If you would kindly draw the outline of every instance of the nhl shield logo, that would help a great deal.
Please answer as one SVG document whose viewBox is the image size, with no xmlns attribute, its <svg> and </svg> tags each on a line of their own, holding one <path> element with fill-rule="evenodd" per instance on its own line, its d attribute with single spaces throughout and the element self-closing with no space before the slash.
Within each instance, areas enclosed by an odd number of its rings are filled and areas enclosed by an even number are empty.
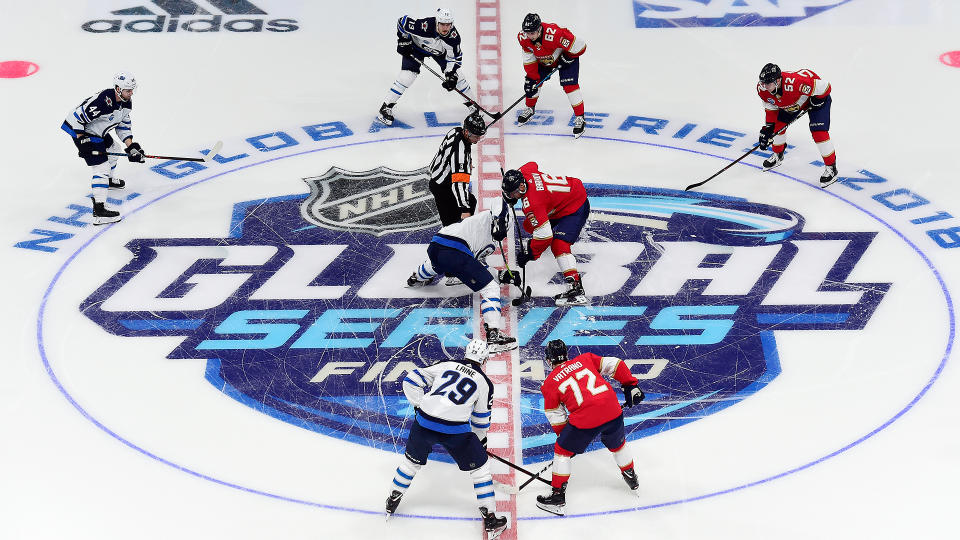
<svg viewBox="0 0 960 540">
<path fill-rule="evenodd" d="M 429 173 L 426 167 L 413 171 L 398 171 L 382 166 L 366 171 L 358 172 L 332 167 L 322 176 L 303 178 L 312 191 L 301 206 L 301 215 L 307 222 L 330 229 L 348 232 L 363 232 L 378 236 L 393 232 L 412 231 L 440 224 L 435 202 L 429 190 Z"/>
</svg>

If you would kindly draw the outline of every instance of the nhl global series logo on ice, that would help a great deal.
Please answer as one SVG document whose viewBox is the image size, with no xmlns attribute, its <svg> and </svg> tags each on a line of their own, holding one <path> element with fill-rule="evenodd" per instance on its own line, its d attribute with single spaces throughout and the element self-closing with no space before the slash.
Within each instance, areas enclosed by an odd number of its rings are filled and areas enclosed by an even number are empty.
<svg viewBox="0 0 960 540">
<path fill-rule="evenodd" d="M 787 26 L 814 16 L 822 12 L 850 1 L 851 0 L 773 0 L 633 0 L 636 28 L 720 27 Z"/>
<path fill-rule="evenodd" d="M 165 358 L 205 360 L 204 379 L 214 388 L 253 410 L 322 434 L 394 452 L 404 448 L 404 423 L 413 412 L 401 393 L 401 380 L 413 368 L 461 354 L 475 327 L 472 293 L 464 286 L 404 287 L 404 280 L 422 260 L 438 225 L 426 171 L 398 172 L 383 167 L 357 173 L 334 167 L 320 176 L 305 178 L 311 192 L 235 202 L 227 236 L 206 238 L 133 238 L 125 246 L 133 256 L 79 304 L 80 312 L 110 334 L 157 343 L 159 335 L 179 338 Z M 711 415 L 755 395 L 781 374 L 775 331 L 862 331 L 889 291 L 891 283 L 867 283 L 849 279 L 876 238 L 876 232 L 806 232 L 804 216 L 792 209 L 751 202 L 742 198 L 626 185 L 588 183 L 592 217 L 575 249 L 592 302 L 590 306 L 556 307 L 551 296 L 560 286 L 554 261 L 548 257 L 529 263 L 527 274 L 534 291 L 533 301 L 517 307 L 522 448 L 525 462 L 550 459 L 555 438 L 543 413 L 539 387 L 545 376 L 543 345 L 551 339 L 564 339 L 572 350 L 624 358 L 641 381 L 649 399 L 625 413 L 629 439 L 650 436 Z"/>
<path fill-rule="evenodd" d="M 145 33 L 161 33 L 188 32 L 201 33 L 227 31 L 237 33 L 262 32 L 291 32 L 299 29 L 299 21 L 289 18 L 268 18 L 268 13 L 262 8 L 247 0 L 151 0 L 149 5 L 141 5 L 110 11 L 110 16 L 86 21 L 80 26 L 84 31 L 92 33 L 115 33 L 120 32 Z"/>
</svg>

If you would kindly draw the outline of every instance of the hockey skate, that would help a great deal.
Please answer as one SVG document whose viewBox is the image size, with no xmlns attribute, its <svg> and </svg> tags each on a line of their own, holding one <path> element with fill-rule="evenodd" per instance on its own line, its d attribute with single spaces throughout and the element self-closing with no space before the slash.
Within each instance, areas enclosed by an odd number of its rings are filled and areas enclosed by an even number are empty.
<svg viewBox="0 0 960 540">
<path fill-rule="evenodd" d="M 109 189 L 125 189 L 125 181 L 122 179 L 109 178 L 109 182 L 108 185 Z"/>
<path fill-rule="evenodd" d="M 425 286 L 429 285 L 433 282 L 433 278 L 426 280 L 421 280 L 416 272 L 413 272 L 408 278 L 406 282 L 406 286 L 410 288 L 416 288 Z"/>
<path fill-rule="evenodd" d="M 574 138 L 578 138 L 584 133 L 585 129 L 585 119 L 583 115 L 579 115 L 581 116 L 576 116 L 574 120 L 573 131 Z"/>
<path fill-rule="evenodd" d="M 385 510 L 387 519 L 394 513 L 398 506 L 403 494 L 399 491 L 393 490 L 390 494 L 386 500 Z"/>
<path fill-rule="evenodd" d="M 764 171 L 772 169 L 778 166 L 783 162 L 784 156 L 784 152 L 782 151 L 780 152 L 773 152 L 770 157 L 763 161 L 762 166 Z"/>
<path fill-rule="evenodd" d="M 517 348 L 518 344 L 516 338 L 508 336 L 501 332 L 500 329 L 490 327 L 484 322 L 484 327 L 487 338 L 488 352 L 492 354 L 512 350 Z"/>
<path fill-rule="evenodd" d="M 464 104 L 468 110 L 468 116 L 479 113 L 480 109 L 476 103 L 469 101 L 465 101 Z"/>
<path fill-rule="evenodd" d="M 494 540 L 499 537 L 502 532 L 506 529 L 507 519 L 505 516 L 496 516 L 494 512 L 489 511 L 484 507 L 480 507 L 480 511 L 483 518 L 483 524 L 488 540 Z"/>
<path fill-rule="evenodd" d="M 554 296 L 556 306 L 587 305 L 588 300 L 583 289 L 581 279 L 568 276 L 565 279 L 566 291 Z"/>
<path fill-rule="evenodd" d="M 537 495 L 537 506 L 541 509 L 553 514 L 560 516 L 563 516 L 565 511 L 565 492 L 567 484 L 563 483 L 560 488 L 554 487 L 552 488 L 552 492 L 549 496 Z"/>
<path fill-rule="evenodd" d="M 627 484 L 630 489 L 636 494 L 639 490 L 639 485 L 638 478 L 634 469 L 630 468 L 632 469 L 626 470 L 621 470 L 622 477 Z"/>
<path fill-rule="evenodd" d="M 446 286 L 451 286 L 462 285 L 463 283 L 460 279 L 454 276 L 448 276 L 444 282 Z"/>
<path fill-rule="evenodd" d="M 838 172 L 835 164 L 833 165 L 827 165 L 824 170 L 820 178 L 820 187 L 824 188 L 828 186 L 837 181 L 838 177 Z"/>
<path fill-rule="evenodd" d="M 392 113 L 392 108 L 394 104 L 388 104 L 384 102 L 381 107 L 378 114 L 377 119 L 383 124 L 391 127 L 394 121 L 394 117 Z"/>
<path fill-rule="evenodd" d="M 117 211 L 107 209 L 104 203 L 99 203 L 91 198 L 93 201 L 93 225 L 102 225 L 120 221 L 122 219 Z"/>
<path fill-rule="evenodd" d="M 527 107 L 519 113 L 517 119 L 517 124 L 521 126 L 525 124 L 533 117 L 535 113 L 535 109 L 531 107 Z"/>
</svg>

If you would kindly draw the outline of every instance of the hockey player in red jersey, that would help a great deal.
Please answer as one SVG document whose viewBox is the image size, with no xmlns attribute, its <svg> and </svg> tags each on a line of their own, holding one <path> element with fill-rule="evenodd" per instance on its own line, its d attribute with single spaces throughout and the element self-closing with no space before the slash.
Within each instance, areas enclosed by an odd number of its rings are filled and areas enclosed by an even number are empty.
<svg viewBox="0 0 960 540">
<path fill-rule="evenodd" d="M 582 181 L 574 177 L 554 176 L 539 171 L 537 163 L 529 162 L 517 169 L 505 172 L 502 184 L 503 195 L 509 205 L 515 204 L 517 200 L 522 200 L 522 208 L 525 217 L 523 227 L 533 237 L 528 243 L 527 248 L 518 255 L 517 263 L 521 268 L 530 260 L 535 260 L 550 247 L 564 276 L 566 291 L 554 297 L 558 306 L 587 304 L 587 299 L 571 248 L 578 238 L 589 216 L 590 206 Z"/>
<path fill-rule="evenodd" d="M 599 435 L 604 446 L 611 451 L 625 481 L 630 489 L 636 493 L 640 487 L 632 460 L 626 447 L 623 411 L 612 386 L 601 376 L 612 377 L 623 385 L 626 407 L 631 407 L 644 399 L 644 394 L 637 386 L 638 380 L 622 360 L 614 357 L 602 357 L 592 353 L 584 353 L 572 359 L 567 359 L 567 347 L 561 339 L 549 341 L 546 347 L 546 358 L 554 367 L 541 386 L 546 416 L 557 435 L 552 472 L 551 495 L 537 497 L 537 507 L 557 515 L 564 515 L 566 486 L 571 474 L 571 458 L 585 451 L 588 445 Z"/>
<path fill-rule="evenodd" d="M 573 133 L 576 138 L 580 137 L 585 130 L 584 105 L 578 82 L 579 74 L 579 57 L 585 52 L 586 44 L 569 30 L 552 23 L 543 23 L 537 14 L 531 13 L 526 15 L 522 23 L 522 30 L 517 36 L 523 52 L 523 60 L 526 73 L 524 88 L 526 98 L 525 102 L 526 108 L 519 113 L 517 120 L 519 125 L 523 125 L 533 117 L 539 92 L 535 85 L 559 65 L 560 83 L 574 111 Z"/>
<path fill-rule="evenodd" d="M 785 133 L 773 136 L 805 110 L 809 111 L 809 125 L 812 136 L 823 158 L 825 169 L 820 178 L 820 186 L 825 187 L 835 182 L 838 174 L 834 146 L 829 137 L 831 97 L 831 85 L 811 70 L 803 69 L 793 72 L 782 72 L 777 64 L 768 63 L 761 70 L 757 91 L 764 103 L 765 115 L 765 126 L 761 129 L 759 140 L 760 148 L 764 150 L 772 143 L 772 155 L 762 163 L 765 171 L 780 165 L 783 161 L 786 137 Z"/>
</svg>

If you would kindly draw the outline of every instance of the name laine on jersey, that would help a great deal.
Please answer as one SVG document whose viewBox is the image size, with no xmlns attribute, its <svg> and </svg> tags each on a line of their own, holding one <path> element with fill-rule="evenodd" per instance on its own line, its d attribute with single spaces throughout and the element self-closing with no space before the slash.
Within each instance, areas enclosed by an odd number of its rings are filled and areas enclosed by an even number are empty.
<svg viewBox="0 0 960 540">
<path fill-rule="evenodd" d="M 579 369 L 583 368 L 583 364 L 578 361 L 574 363 L 566 366 L 557 373 L 553 378 L 554 381 L 558 382 L 567 375 L 572 372 Z"/>
</svg>

